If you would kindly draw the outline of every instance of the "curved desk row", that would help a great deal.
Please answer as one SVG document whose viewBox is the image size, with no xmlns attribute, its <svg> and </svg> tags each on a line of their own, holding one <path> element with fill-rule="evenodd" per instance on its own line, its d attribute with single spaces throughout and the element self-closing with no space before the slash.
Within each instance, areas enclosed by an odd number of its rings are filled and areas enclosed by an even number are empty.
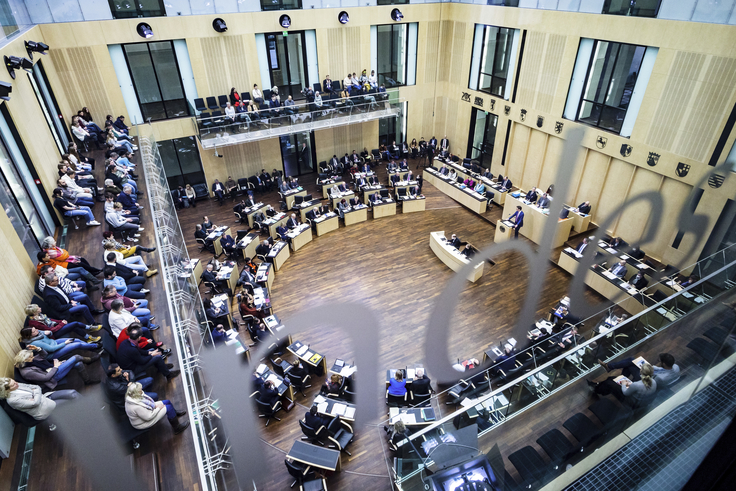
<svg viewBox="0 0 736 491">
<path fill-rule="evenodd" d="M 424 180 L 430 183 L 442 192 L 471 210 L 479 214 L 484 213 L 487 208 L 487 203 L 486 198 L 473 191 L 466 188 L 462 188 L 457 185 L 450 182 L 433 170 L 425 169 L 423 173 Z"/>
<path fill-rule="evenodd" d="M 463 255 L 455 248 L 449 245 L 446 241 L 444 231 L 430 232 L 430 247 L 437 257 L 452 270 L 456 272 L 471 262 L 467 257 Z M 477 281 L 483 274 L 484 263 L 481 260 L 468 275 L 467 279 L 472 282 Z"/>
</svg>

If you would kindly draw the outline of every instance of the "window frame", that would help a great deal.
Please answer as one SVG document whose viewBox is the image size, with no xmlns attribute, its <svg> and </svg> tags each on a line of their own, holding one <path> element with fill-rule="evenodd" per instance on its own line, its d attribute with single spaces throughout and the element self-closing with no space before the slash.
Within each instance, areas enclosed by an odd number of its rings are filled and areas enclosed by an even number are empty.
<svg viewBox="0 0 736 491">
<path fill-rule="evenodd" d="M 626 13 L 613 13 L 607 12 L 607 9 L 610 9 L 610 5 L 613 0 L 604 0 L 602 7 L 601 14 L 606 15 L 630 16 L 634 17 L 651 18 L 657 18 L 659 11 L 661 7 L 662 0 L 658 0 L 652 16 L 646 15 L 635 15 L 631 14 L 631 9 L 636 7 L 636 1 L 634 0 L 634 4 L 633 8 L 630 1 Z"/>
<path fill-rule="evenodd" d="M 123 19 L 155 17 L 166 16 L 166 12 L 165 5 L 163 0 L 157 0 L 159 5 L 159 14 L 151 15 L 145 14 L 148 12 L 154 12 L 150 10 L 145 10 L 139 9 L 138 1 L 134 2 L 135 8 L 135 15 L 132 15 L 132 12 L 128 15 L 119 16 L 120 11 L 116 10 L 115 5 L 115 0 L 108 0 L 109 8 L 110 6 L 111 14 L 113 19 Z"/>
<path fill-rule="evenodd" d="M 478 66 L 478 73 L 476 81 L 477 91 L 488 94 L 492 96 L 499 97 L 505 100 L 505 94 L 507 85 L 512 77 L 509 76 L 510 56 L 514 53 L 508 53 L 513 50 L 514 29 L 506 27 L 485 24 L 481 24 L 483 27 L 483 38 L 481 44 L 480 60 Z M 487 44 L 488 28 L 494 28 L 498 29 L 496 36 L 495 49 L 493 55 L 492 66 L 495 67 L 497 57 L 499 53 L 498 49 L 500 45 L 498 41 L 502 29 L 505 29 L 508 33 L 509 42 L 506 44 L 507 48 L 506 53 L 506 63 L 507 67 L 506 74 L 504 81 L 502 93 L 498 94 L 493 92 L 494 80 L 502 78 L 490 73 L 485 73 L 482 62 L 488 47 Z M 482 89 L 481 81 L 483 76 L 490 77 L 491 83 L 489 89 Z M 473 47 L 475 45 L 475 38 L 478 33 L 474 33 Z M 471 64 L 471 77 L 472 75 L 472 62 Z"/>
<path fill-rule="evenodd" d="M 175 175 L 166 174 L 167 182 L 171 190 L 177 189 L 179 185 L 206 183 L 206 177 L 204 171 L 200 152 L 196 142 L 196 137 L 192 136 L 175 138 L 168 140 L 157 142 L 157 150 L 163 160 L 163 155 L 160 147 L 165 144 L 171 144 L 177 159 L 176 163 L 179 169 L 179 173 Z M 182 165 L 179 155 L 180 150 L 176 142 L 185 139 L 193 139 L 194 143 L 193 147 L 197 152 L 197 158 L 199 162 L 199 171 L 185 174 Z M 201 176 L 201 180 L 192 180 L 185 177 L 193 175 Z M 172 183 L 172 179 L 176 181 L 176 183 Z"/>
<path fill-rule="evenodd" d="M 404 83 L 398 83 L 394 86 L 388 87 L 385 89 L 409 86 L 406 82 L 408 78 L 409 50 L 409 40 L 410 36 L 409 31 L 409 26 L 411 23 L 407 22 L 405 23 L 381 24 L 376 25 L 376 32 L 378 35 L 378 27 L 389 26 L 391 27 L 391 33 L 390 37 L 391 41 L 391 61 L 390 66 L 394 66 L 393 57 L 396 52 L 394 48 L 394 27 L 398 27 L 405 26 L 406 32 L 404 43 L 404 52 L 403 75 Z M 381 75 L 385 79 L 385 73 L 380 73 L 377 67 L 381 65 L 378 61 L 378 54 L 380 50 L 378 46 L 378 38 L 377 36 L 376 45 L 377 62 L 376 71 L 376 75 L 379 86 L 382 84 L 381 79 Z M 398 71 L 396 74 L 398 80 Z"/>
<path fill-rule="evenodd" d="M 585 99 L 586 88 L 590 82 L 591 72 L 599 43 L 604 42 L 617 44 L 618 48 L 615 55 L 612 68 L 610 74 L 616 73 L 615 72 L 622 46 L 631 46 L 644 48 L 644 52 L 641 58 L 643 62 L 648 46 L 606 40 L 604 39 L 595 39 L 593 47 L 589 59 L 584 82 L 575 116 L 575 121 L 600 130 L 610 132 L 614 134 L 620 135 L 621 131 L 621 127 L 616 130 L 601 126 L 600 124 L 605 108 L 609 108 L 619 112 L 623 111 L 623 116 L 620 121 L 622 127 L 629 109 L 629 104 L 625 109 L 618 106 L 607 105 L 605 102 L 599 103 L 594 100 Z M 584 102 L 601 107 L 596 124 L 581 119 L 580 116 Z M 641 71 L 641 60 L 637 72 L 637 76 L 633 83 L 632 89 L 632 95 Z M 614 78 L 610 76 L 604 92 L 609 93 Z M 606 72 L 602 69 L 602 73 Z"/>
<path fill-rule="evenodd" d="M 261 11 L 273 11 L 290 10 L 294 10 L 303 9 L 302 0 L 295 0 L 296 6 L 290 4 L 288 5 L 284 5 L 284 0 L 277 0 L 275 4 L 272 0 L 270 3 L 271 4 L 270 9 L 268 5 L 263 4 L 269 0 L 260 0 L 260 5 Z"/>
<path fill-rule="evenodd" d="M 139 108 L 144 121 L 163 121 L 193 116 L 194 114 L 190 103 L 186 96 L 180 68 L 174 45 L 173 40 L 162 40 L 157 41 L 134 43 L 126 43 L 120 45 L 125 59 L 127 69 L 130 75 L 133 88 Z M 150 60 L 154 78 L 156 82 L 159 93 L 166 117 L 155 119 L 146 117 L 144 106 L 141 101 L 134 73 L 131 69 L 130 61 L 125 47 L 133 45 L 146 45 L 147 50 Z M 187 114 L 169 117 L 159 78 L 150 48 L 151 43 L 169 43 L 170 45 L 182 94 L 182 99 L 187 109 Z"/>
<path fill-rule="evenodd" d="M 46 120 L 47 124 L 60 152 L 60 155 L 67 153 L 67 145 L 72 141 L 67 125 L 63 124 L 63 118 L 55 96 L 47 77 L 40 59 L 34 66 L 34 71 L 27 73 L 32 89 Z M 35 70 L 38 66 L 38 71 L 48 93 L 51 103 L 54 107 L 49 107 L 48 102 L 45 98 Z M 49 118 L 57 118 L 61 120 L 62 124 L 56 125 L 54 121 L 46 118 L 47 114 Z"/>
</svg>

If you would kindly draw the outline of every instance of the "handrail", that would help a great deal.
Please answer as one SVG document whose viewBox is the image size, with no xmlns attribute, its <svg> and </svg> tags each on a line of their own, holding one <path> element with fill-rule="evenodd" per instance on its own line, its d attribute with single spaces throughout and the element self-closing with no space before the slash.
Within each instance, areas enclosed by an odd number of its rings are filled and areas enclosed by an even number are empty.
<svg viewBox="0 0 736 491">
<path fill-rule="evenodd" d="M 649 314 L 674 299 L 692 291 L 697 291 L 698 287 L 703 285 L 711 279 L 736 266 L 736 261 L 732 261 L 706 276 L 684 289 L 669 296 L 623 322 L 618 324 L 608 331 L 594 336 L 585 342 L 575 346 L 533 370 L 525 373 L 495 390 L 477 398 L 470 407 L 458 409 L 411 435 L 408 440 L 413 441 L 445 424 L 474 407 L 497 396 L 507 390 L 522 383 L 526 379 L 565 359 L 570 353 L 589 347 L 615 332 Z M 585 370 L 561 386 L 553 390 L 533 403 L 521 408 L 508 417 L 479 435 L 488 433 L 539 403 L 569 386 L 575 381 L 585 376 L 599 367 L 595 367 Z M 643 339 L 627 348 L 630 349 L 673 325 L 683 317 L 681 317 L 659 327 L 656 333 L 649 334 Z M 730 246 L 696 263 L 696 265 L 708 260 L 719 254 L 725 258 L 725 251 L 735 246 Z M 398 472 L 394 472 L 401 482 L 413 476 L 424 467 L 420 467 L 405 476 L 399 476 Z M 711 302 L 704 302 L 688 313 L 695 312 L 708 305 Z M 426 461 L 421 463 L 426 466 Z"/>
</svg>

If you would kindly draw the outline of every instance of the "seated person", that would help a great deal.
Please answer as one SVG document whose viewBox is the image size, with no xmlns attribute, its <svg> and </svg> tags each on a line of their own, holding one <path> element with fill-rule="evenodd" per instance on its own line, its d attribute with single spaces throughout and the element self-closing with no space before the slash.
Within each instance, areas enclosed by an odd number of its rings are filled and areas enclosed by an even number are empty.
<svg viewBox="0 0 736 491">
<path fill-rule="evenodd" d="M 113 285 L 119 294 L 137 300 L 145 299 L 145 294 L 149 292 L 150 290 L 143 288 L 143 283 L 131 281 L 129 285 L 122 276 L 117 276 L 116 269 L 112 266 L 106 264 L 104 272 L 105 278 L 103 282 L 104 287 L 111 285 Z"/>
<path fill-rule="evenodd" d="M 25 349 L 18 352 L 14 359 L 14 365 L 19 371 L 24 380 L 31 382 L 40 382 L 47 390 L 54 390 L 58 384 L 64 383 L 66 375 L 73 369 L 77 370 L 85 385 L 89 385 L 99 383 L 99 380 L 93 381 L 86 369 L 85 363 L 92 363 L 91 358 L 83 357 L 80 355 L 74 355 L 66 360 L 62 361 L 58 359 L 48 360 L 47 353 L 43 350 L 34 346 L 30 346 L 29 349 Z"/>
<path fill-rule="evenodd" d="M 211 331 L 212 341 L 215 346 L 223 344 L 227 341 L 227 333 L 224 328 L 223 324 L 219 324 Z"/>
<path fill-rule="evenodd" d="M 586 248 L 587 248 L 589 244 L 589 240 L 587 237 L 583 239 L 583 241 L 577 246 L 576 250 L 579 254 L 583 254 Z"/>
<path fill-rule="evenodd" d="M 614 381 L 615 377 L 610 377 L 600 383 L 596 383 L 590 380 L 587 381 L 589 386 L 593 389 L 596 394 L 601 395 L 613 394 L 618 400 L 625 403 L 635 408 L 642 400 L 648 399 L 656 393 L 657 387 L 657 381 L 653 378 L 654 372 L 653 367 L 648 363 L 644 363 L 639 371 L 639 379 L 635 381 L 628 377 L 629 381 L 624 381 L 620 384 Z"/>
<path fill-rule="evenodd" d="M 138 255 L 142 252 L 150 253 L 155 251 L 156 247 L 151 248 L 140 245 L 136 245 L 130 246 L 122 244 L 114 238 L 113 232 L 109 231 L 105 231 L 103 234 L 103 238 L 102 242 L 103 246 L 107 242 L 113 243 L 113 250 L 122 253 L 124 258 L 126 258 L 132 255 Z"/>
<path fill-rule="evenodd" d="M 300 225 L 296 217 L 296 213 L 292 213 L 289 219 L 286 224 L 287 228 L 291 230 L 296 228 Z"/>
<path fill-rule="evenodd" d="M 305 424 L 316 431 L 318 431 L 320 427 L 329 425 L 331 418 L 326 416 L 322 416 L 318 414 L 316 405 L 312 405 L 309 411 L 305 412 Z"/>
<path fill-rule="evenodd" d="M 611 267 L 609 270 L 612 273 L 616 276 L 623 279 L 626 274 L 627 274 L 627 270 L 626 261 L 622 259 Z"/>
<path fill-rule="evenodd" d="M 628 282 L 631 286 L 638 290 L 642 290 L 647 287 L 648 281 L 641 272 L 637 272 L 637 274 L 631 277 Z"/>
<path fill-rule="evenodd" d="M 565 333 L 561 333 L 555 336 L 558 341 L 558 345 L 560 348 L 567 349 L 571 347 L 576 346 L 584 342 L 585 340 L 584 336 L 580 335 L 576 326 L 573 326 L 569 331 Z"/>
<path fill-rule="evenodd" d="M 386 394 L 399 397 L 405 396 L 407 392 L 406 386 L 406 382 L 403 377 L 403 371 L 399 369 L 400 370 L 396 370 L 395 375 L 389 381 L 389 386 Z"/>
<path fill-rule="evenodd" d="M 94 318 L 88 306 L 83 303 L 79 303 L 71 298 L 60 286 L 60 277 L 55 273 L 48 273 L 44 278 L 46 285 L 43 292 L 47 308 L 48 315 L 55 318 L 69 321 L 73 315 L 78 315 L 82 316 L 87 324 L 94 324 Z M 95 309 L 94 313 L 99 313 Z"/>
<path fill-rule="evenodd" d="M 100 330 L 102 326 L 98 324 L 94 324 L 86 325 L 80 322 L 69 322 L 65 320 L 58 320 L 50 318 L 42 312 L 40 307 L 35 304 L 30 304 L 25 308 L 26 320 L 26 324 L 30 327 L 32 327 L 42 331 L 51 332 L 51 336 L 55 338 L 73 334 L 86 341 L 94 343 L 98 341 L 97 337 L 92 336 L 89 334 Z"/>
<path fill-rule="evenodd" d="M 697 275 L 693 274 L 688 277 L 687 280 L 683 281 L 678 279 L 678 283 L 681 287 L 685 288 L 693 284 L 698 281 L 699 281 L 699 277 Z"/>
<path fill-rule="evenodd" d="M 147 389 L 153 384 L 153 377 L 147 377 L 136 379 L 135 374 L 129 370 L 124 370 L 116 363 L 112 363 L 106 368 L 105 392 L 112 403 L 119 408 L 124 409 L 126 393 L 129 385 L 135 382 L 140 383 L 143 390 Z M 151 399 L 156 400 L 159 396 L 153 392 L 145 392 Z"/>
<path fill-rule="evenodd" d="M 5 399 L 8 405 L 12 408 L 18 411 L 24 412 L 38 421 L 47 419 L 53 411 L 58 403 L 64 401 L 78 399 L 79 393 L 75 390 L 58 390 L 44 394 L 38 385 L 19 383 L 12 379 L 4 377 L 0 379 L 0 398 Z"/>
<path fill-rule="evenodd" d="M 544 209 L 549 208 L 551 202 L 547 194 L 548 193 L 543 193 L 541 197 L 537 200 L 537 205 L 540 209 Z"/>
<path fill-rule="evenodd" d="M 268 255 L 271 250 L 271 245 L 268 240 L 263 240 L 256 248 L 256 254 L 265 257 Z"/>
<path fill-rule="evenodd" d="M 111 310 L 108 317 L 109 324 L 112 332 L 116 339 L 118 338 L 123 330 L 134 324 L 141 324 L 141 330 L 143 335 L 150 336 L 150 332 L 159 328 L 159 326 L 154 325 L 144 326 L 143 321 L 124 309 L 124 304 L 122 300 L 116 299 L 111 302 Z"/>
<path fill-rule="evenodd" d="M 217 178 L 212 185 L 212 192 L 220 203 L 220 207 L 223 204 L 224 198 L 225 189 L 222 183 L 221 184 Z"/>
<path fill-rule="evenodd" d="M 80 350 L 95 351 L 101 349 L 100 337 L 91 338 L 96 341 L 89 340 L 89 342 L 84 341 L 74 338 L 59 338 L 55 339 L 50 337 L 51 331 L 40 331 L 33 327 L 23 327 L 20 332 L 20 344 L 27 349 L 38 348 L 47 353 L 46 360 L 62 359 L 71 353 Z M 99 359 L 99 354 L 95 354 L 94 356 L 90 357 L 93 361 Z"/>
<path fill-rule="evenodd" d="M 337 374 L 332 374 L 330 378 L 323 384 L 320 390 L 320 394 L 324 395 L 331 394 L 338 394 L 342 386 L 343 377 Z"/>
<path fill-rule="evenodd" d="M 537 201 L 538 196 L 536 187 L 532 187 L 530 191 L 526 194 L 525 199 L 525 200 L 533 203 Z"/>
<path fill-rule="evenodd" d="M 507 374 L 516 368 L 516 355 L 514 352 L 512 347 L 507 345 L 504 349 L 504 353 L 495 360 L 494 359 L 494 364 L 496 369 L 504 374 Z"/>
<path fill-rule="evenodd" d="M 287 235 L 289 231 L 284 225 L 279 225 L 276 229 L 277 234 L 278 234 L 280 239 L 289 243 L 291 242 L 291 238 Z"/>
<path fill-rule="evenodd" d="M 485 185 L 482 181 L 478 181 L 473 189 L 475 192 L 481 194 L 481 195 L 485 193 Z"/>
<path fill-rule="evenodd" d="M 259 391 L 258 399 L 259 401 L 267 404 L 272 407 L 279 399 L 279 394 L 272 381 L 267 380 L 263 384 Z"/>
<path fill-rule="evenodd" d="M 208 319 L 212 321 L 216 324 L 221 323 L 227 323 L 229 313 L 225 307 L 218 307 L 213 303 L 211 299 L 203 299 L 203 305 Z"/>
<path fill-rule="evenodd" d="M 653 372 L 653 377 L 660 387 L 668 386 L 677 381 L 680 377 L 680 368 L 675 362 L 675 357 L 668 353 L 661 353 L 659 356 L 659 364 L 652 366 Z M 607 372 L 613 371 L 617 369 L 622 369 L 622 374 L 631 380 L 636 381 L 641 379 L 640 370 L 633 362 L 634 357 L 628 357 L 616 362 L 606 363 L 598 359 L 598 363 L 605 368 Z"/>
<path fill-rule="evenodd" d="M 615 249 L 620 249 L 624 248 L 627 244 L 624 240 L 619 237 L 615 237 L 611 239 L 609 243 L 610 247 L 614 248 Z"/>
<path fill-rule="evenodd" d="M 129 338 L 121 343 L 118 348 L 116 358 L 118 363 L 123 370 L 130 370 L 139 375 L 145 373 L 149 367 L 155 367 L 158 372 L 165 376 L 168 382 L 180 374 L 180 370 L 173 369 L 173 365 L 166 364 L 162 355 L 162 351 L 158 349 L 151 351 L 147 351 L 139 347 L 139 341 L 142 335 L 142 331 L 140 327 L 134 326 L 130 326 L 127 330 Z"/>
<path fill-rule="evenodd" d="M 218 274 L 214 270 L 214 266 L 210 261 L 206 267 L 202 274 L 202 279 L 207 282 L 212 283 L 219 288 L 225 291 L 231 297 L 233 293 L 229 286 L 229 280 L 225 279 L 218 279 Z M 235 270 L 230 274 L 236 274 Z"/>
<path fill-rule="evenodd" d="M 578 213 L 585 214 L 590 214 L 591 210 L 591 206 L 589 201 L 585 201 L 579 205 L 578 206 L 576 210 Z"/>
<path fill-rule="evenodd" d="M 460 247 L 467 244 L 468 243 L 462 241 L 453 233 L 450 240 L 447 245 L 449 245 L 456 248 L 456 249 L 460 249 Z"/>
<path fill-rule="evenodd" d="M 148 326 L 149 321 L 155 318 L 147 307 L 148 307 L 148 300 L 144 299 L 134 300 L 128 297 L 123 296 L 118 293 L 114 285 L 108 285 L 103 290 L 101 298 L 101 303 L 104 309 L 108 311 L 112 310 L 112 301 L 119 300 L 123 302 L 123 308 L 134 316 L 140 319 L 141 323 Z"/>
<path fill-rule="evenodd" d="M 228 254 L 235 254 L 237 251 L 237 246 L 235 241 L 232 236 L 228 235 L 223 235 L 221 238 L 220 243 L 224 251 Z"/>
<path fill-rule="evenodd" d="M 108 254 L 115 254 L 115 263 L 120 263 L 131 269 L 138 271 L 142 274 L 145 274 L 146 277 L 150 277 L 158 273 L 158 269 L 149 269 L 142 257 L 138 255 L 130 255 L 126 258 L 122 253 L 115 250 L 114 242 L 106 242 L 103 247 L 104 248 L 103 255 L 103 259 L 107 259 Z"/>
<path fill-rule="evenodd" d="M 468 258 L 472 258 L 478 251 L 472 244 L 469 243 L 468 242 L 462 252 L 462 254 Z"/>
<path fill-rule="evenodd" d="M 412 384 L 412 392 L 415 394 L 427 394 L 432 392 L 431 382 L 430 378 L 426 376 L 423 368 L 417 368 L 416 370 L 415 377 Z"/>
<path fill-rule="evenodd" d="M 53 193 L 54 203 L 54 207 L 65 216 L 69 217 L 78 216 L 86 216 L 86 226 L 97 226 L 101 224 L 97 220 L 96 222 L 94 215 L 88 206 L 81 206 L 73 205 L 62 197 L 62 191 L 60 188 L 56 188 Z"/>
<path fill-rule="evenodd" d="M 380 195 L 381 194 L 377 192 L 370 195 L 370 203 L 373 205 L 381 204 L 382 203 L 382 199 Z"/>
<path fill-rule="evenodd" d="M 213 254 L 215 253 L 214 245 L 212 240 L 207 238 L 209 234 L 203 229 L 202 225 L 198 224 L 196 226 L 195 235 L 194 233 L 196 239 L 202 239 L 204 242 L 204 248 L 208 251 Z"/>
<path fill-rule="evenodd" d="M 240 296 L 239 301 L 239 311 L 241 318 L 245 318 L 245 316 L 252 316 L 258 319 L 262 319 L 266 316 L 262 310 L 255 307 L 254 298 L 250 293 L 246 292 Z"/>
<path fill-rule="evenodd" d="M 180 423 L 177 418 L 186 415 L 186 410 L 177 411 L 173 405 L 169 400 L 155 401 L 150 397 L 144 393 L 142 385 L 137 382 L 132 382 L 127 389 L 125 397 L 125 411 L 129 419 L 132 426 L 137 429 L 146 429 L 151 427 L 166 416 L 175 434 L 179 434 L 186 430 L 190 423 L 186 419 L 184 423 Z"/>
</svg>

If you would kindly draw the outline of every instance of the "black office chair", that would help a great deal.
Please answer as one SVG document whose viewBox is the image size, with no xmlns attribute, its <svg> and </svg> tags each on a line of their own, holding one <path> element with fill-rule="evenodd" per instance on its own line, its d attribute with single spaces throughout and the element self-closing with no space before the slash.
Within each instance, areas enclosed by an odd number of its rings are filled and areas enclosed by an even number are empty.
<svg viewBox="0 0 736 491">
<path fill-rule="evenodd" d="M 398 396 L 389 394 L 387 388 L 386 395 L 386 404 L 390 407 L 399 407 L 407 405 L 407 398 L 408 392 L 402 396 Z"/>
<path fill-rule="evenodd" d="M 306 480 L 311 480 L 315 478 L 315 473 L 310 466 L 296 462 L 292 462 L 285 458 L 285 464 L 290 475 L 295 479 L 291 485 L 292 489 L 294 485 L 298 483 L 300 485 Z"/>
<path fill-rule="evenodd" d="M 327 491 L 326 480 L 323 478 L 317 478 L 317 479 L 306 481 L 300 485 L 300 491 Z"/>
<path fill-rule="evenodd" d="M 347 402 L 354 402 L 356 399 L 357 394 L 354 392 L 349 389 L 351 388 L 346 387 L 343 391 L 342 395 L 342 399 Z"/>
<path fill-rule="evenodd" d="M 608 398 L 602 397 L 594 403 L 588 408 L 603 425 L 606 430 L 610 432 L 618 432 L 627 421 L 631 415 L 631 410 L 627 407 L 618 405 Z"/>
<path fill-rule="evenodd" d="M 558 469 L 560 465 L 568 459 L 575 451 L 574 447 L 567 437 L 557 428 L 554 428 L 547 432 L 540 437 L 536 441 L 549 457 L 554 469 Z"/>
<path fill-rule="evenodd" d="M 304 435 L 300 440 L 307 441 L 310 443 L 319 445 L 323 447 L 329 435 L 326 426 L 321 426 L 317 429 L 311 428 L 313 427 L 307 425 L 304 420 L 299 420 L 299 424 Z"/>
<path fill-rule="evenodd" d="M 225 109 L 229 100 L 227 95 L 219 95 L 218 98 L 219 107 Z"/>
<path fill-rule="evenodd" d="M 203 98 L 196 98 L 194 101 L 195 105 L 195 109 L 200 112 L 206 111 L 207 109 Z"/>
<path fill-rule="evenodd" d="M 207 106 L 210 110 L 215 110 L 219 109 L 219 106 L 215 97 L 211 96 L 206 98 Z"/>
<path fill-rule="evenodd" d="M 286 373 L 287 376 L 292 385 L 302 396 L 307 397 L 303 389 L 311 387 L 311 384 L 307 384 L 311 377 L 308 373 L 302 378 L 296 376 L 291 373 Z"/>
<path fill-rule="evenodd" d="M 276 415 L 277 412 L 282 409 L 281 401 L 277 400 L 273 405 L 263 402 L 259 400 L 255 400 L 259 411 L 259 418 L 266 418 L 266 427 L 268 426 L 272 418 L 278 421 L 281 421 Z"/>
<path fill-rule="evenodd" d="M 686 347 L 692 350 L 701 357 L 701 362 L 697 364 L 702 367 L 706 367 L 710 365 L 713 360 L 717 357 L 720 350 L 720 347 L 702 338 L 695 338 L 686 345 Z"/>
<path fill-rule="evenodd" d="M 567 429 L 579 442 L 578 447 L 581 451 L 590 443 L 599 437 L 601 433 L 599 429 L 587 416 L 582 413 L 577 413 L 563 423 L 563 427 Z"/>
<path fill-rule="evenodd" d="M 526 446 L 508 456 L 508 460 L 514 465 L 523 481 L 523 484 L 530 485 L 541 479 L 547 471 L 545 462 L 539 455 L 537 451 L 531 446 Z"/>
<path fill-rule="evenodd" d="M 346 422 L 337 417 L 335 417 L 329 424 L 327 428 L 328 434 L 329 434 L 328 439 L 335 445 L 338 450 L 343 451 L 351 457 L 351 453 L 347 450 L 347 446 L 353 441 L 354 435 L 352 427 Z"/>
<path fill-rule="evenodd" d="M 418 407 L 427 407 L 431 405 L 430 400 L 431 402 L 431 394 L 428 390 L 426 393 L 416 393 L 412 391 L 411 393 L 412 401 L 412 405 Z"/>
</svg>

